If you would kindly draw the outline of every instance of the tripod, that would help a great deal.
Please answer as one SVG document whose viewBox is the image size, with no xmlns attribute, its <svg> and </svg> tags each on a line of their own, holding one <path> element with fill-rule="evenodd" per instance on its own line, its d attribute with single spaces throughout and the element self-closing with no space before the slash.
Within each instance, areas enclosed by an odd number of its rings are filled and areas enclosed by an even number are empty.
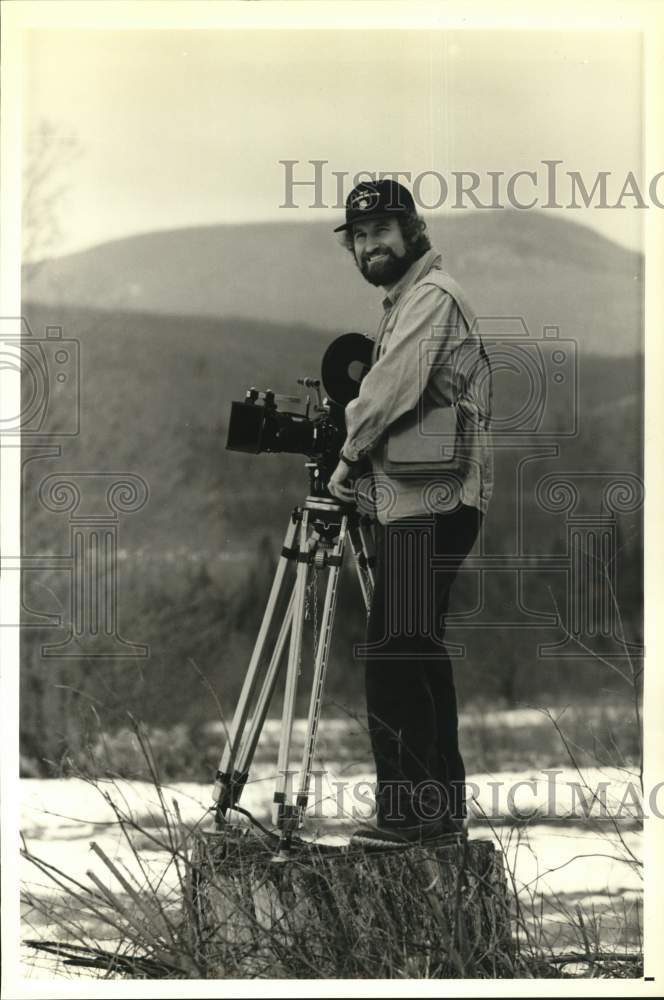
<svg viewBox="0 0 664 1000">
<path fill-rule="evenodd" d="M 213 795 L 217 829 L 223 829 L 227 812 L 239 803 L 276 687 L 282 664 L 282 657 L 289 631 L 290 638 L 283 704 L 277 782 L 274 798 L 276 822 L 280 837 L 279 854 L 283 856 L 289 852 L 294 832 L 302 826 L 307 805 L 338 589 L 338 580 L 347 539 L 351 542 L 361 590 L 368 612 L 374 588 L 373 566 L 363 525 L 371 519 L 331 497 L 325 488 L 323 471 L 317 462 L 308 463 L 311 492 L 304 503 L 292 512 L 263 618 L 217 772 Z M 318 637 L 314 636 L 314 665 L 299 786 L 295 800 L 287 788 L 294 715 L 300 669 L 306 594 L 311 573 L 321 569 L 328 570 L 323 611 Z M 290 561 L 296 565 L 296 578 L 272 654 L 261 684 L 259 679 L 267 641 Z"/>
</svg>

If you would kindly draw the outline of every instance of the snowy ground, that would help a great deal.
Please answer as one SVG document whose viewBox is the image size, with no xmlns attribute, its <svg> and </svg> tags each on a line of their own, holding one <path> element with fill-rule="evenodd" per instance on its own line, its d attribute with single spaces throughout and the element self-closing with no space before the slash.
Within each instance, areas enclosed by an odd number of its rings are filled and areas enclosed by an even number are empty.
<svg viewBox="0 0 664 1000">
<path fill-rule="evenodd" d="M 639 808 L 632 778 L 620 771 L 587 770 L 582 773 L 562 769 L 469 775 L 468 786 L 471 799 L 470 837 L 492 838 L 501 846 L 525 911 L 540 913 L 554 948 L 569 947 L 575 940 L 568 927 L 578 905 L 600 922 L 602 942 L 611 948 L 633 947 L 641 925 L 640 902 L 642 887 L 641 836 L 634 818 Z M 140 880 L 148 876 L 162 894 L 177 890 L 177 879 L 168 849 L 163 809 L 153 785 L 134 781 L 99 782 L 96 786 L 79 779 L 22 780 L 21 820 L 28 851 L 85 885 L 92 875 L 117 892 L 113 874 L 91 846 L 94 842 L 107 858 Z M 370 816 L 371 772 L 350 774 L 341 766 L 335 771 L 329 767 L 315 779 L 305 833 L 342 843 L 356 824 Z M 176 801 L 185 827 L 212 826 L 210 786 L 184 782 L 163 788 L 164 802 L 173 816 Z M 269 823 L 275 773 L 264 765 L 256 767 L 241 801 L 257 818 Z M 49 877 L 26 858 L 21 859 L 21 882 L 37 895 L 54 891 Z M 138 858 L 131 851 L 107 795 L 141 827 Z M 40 976 L 53 967 L 42 959 L 31 959 L 29 975 Z M 27 907 L 25 937 L 38 936 L 44 929 L 31 924 L 31 910 Z M 592 819 L 587 818 L 580 803 L 585 799 Z M 594 804 L 588 789 L 595 791 Z"/>
<path fill-rule="evenodd" d="M 525 922 L 543 932 L 548 946 L 555 951 L 583 948 L 583 934 L 601 942 L 603 949 L 633 950 L 641 937 L 642 845 L 640 823 L 643 813 L 653 815 L 653 803 L 642 804 L 637 776 L 623 769 L 540 767 L 467 775 L 471 838 L 491 838 L 503 850 L 513 889 L 517 894 Z M 174 821 L 177 804 L 183 828 L 213 827 L 211 785 L 183 781 L 162 787 L 163 801 L 152 783 L 130 780 L 89 782 L 73 779 L 26 779 L 21 782 L 21 829 L 28 852 L 85 886 L 107 887 L 118 893 L 118 883 L 108 863 L 142 886 L 149 880 L 160 898 L 177 897 L 179 886 L 170 851 L 164 809 Z M 371 817 L 374 781 L 367 738 L 360 723 L 327 718 L 321 728 L 304 835 L 344 844 L 355 825 Z M 475 734 L 490 730 L 493 738 L 503 729 L 508 753 L 501 758 L 505 769 L 510 761 L 536 760 L 535 749 L 544 747 L 543 735 L 550 724 L 540 711 L 521 710 L 461 718 L 467 745 Z M 242 803 L 259 821 L 269 824 L 281 722 L 268 719 Z M 19 873 L 24 888 L 39 900 L 62 893 L 43 870 L 23 856 Z M 66 932 L 52 925 L 34 905 L 23 906 L 24 938 L 58 937 L 70 941 Z M 25 976 L 41 979 L 75 973 L 25 948 Z M 117 810 L 138 829 L 128 841 L 118 821 Z M 294 747 L 300 750 L 304 740 L 304 720 L 295 720 Z M 212 723 L 209 734 L 212 746 L 223 745 L 223 733 Z M 104 927 L 92 928 L 96 940 L 103 940 Z M 296 773 L 291 776 L 292 789 L 299 790 Z M 578 927 L 581 913 L 585 930 Z M 658 823 L 654 815 L 646 823 Z"/>
</svg>

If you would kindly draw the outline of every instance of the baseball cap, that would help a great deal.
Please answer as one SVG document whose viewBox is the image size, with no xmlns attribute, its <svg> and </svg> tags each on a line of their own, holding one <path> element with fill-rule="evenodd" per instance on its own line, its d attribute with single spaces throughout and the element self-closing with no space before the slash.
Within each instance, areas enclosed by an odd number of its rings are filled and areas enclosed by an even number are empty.
<svg viewBox="0 0 664 1000">
<path fill-rule="evenodd" d="M 351 190 L 346 201 L 346 220 L 344 224 L 335 228 L 333 232 L 339 232 L 350 229 L 356 222 L 375 217 L 416 211 L 415 204 L 411 194 L 404 186 L 395 181 L 388 179 L 363 182 Z"/>
</svg>

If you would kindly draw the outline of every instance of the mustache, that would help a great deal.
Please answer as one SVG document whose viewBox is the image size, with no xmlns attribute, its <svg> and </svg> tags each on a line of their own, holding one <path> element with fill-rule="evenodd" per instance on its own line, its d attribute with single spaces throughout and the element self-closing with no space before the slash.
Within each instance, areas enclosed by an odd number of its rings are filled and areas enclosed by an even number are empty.
<svg viewBox="0 0 664 1000">
<path fill-rule="evenodd" d="M 370 263 L 374 258 L 382 256 L 387 256 L 393 259 L 396 259 L 394 253 L 389 247 L 385 247 L 373 251 L 369 254 L 365 252 L 362 255 L 362 263 Z"/>
</svg>

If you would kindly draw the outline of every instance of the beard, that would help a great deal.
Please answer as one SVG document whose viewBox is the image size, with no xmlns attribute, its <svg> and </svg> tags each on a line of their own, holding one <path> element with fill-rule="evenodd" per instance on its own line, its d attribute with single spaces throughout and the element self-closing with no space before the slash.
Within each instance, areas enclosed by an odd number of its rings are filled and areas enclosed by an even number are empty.
<svg viewBox="0 0 664 1000">
<path fill-rule="evenodd" d="M 373 251 L 370 258 L 363 254 L 360 260 L 356 262 L 364 278 L 374 286 L 390 286 L 397 282 L 406 273 L 417 258 L 410 247 L 407 247 L 403 257 L 397 257 L 389 247 L 382 247 L 378 250 Z"/>
</svg>

